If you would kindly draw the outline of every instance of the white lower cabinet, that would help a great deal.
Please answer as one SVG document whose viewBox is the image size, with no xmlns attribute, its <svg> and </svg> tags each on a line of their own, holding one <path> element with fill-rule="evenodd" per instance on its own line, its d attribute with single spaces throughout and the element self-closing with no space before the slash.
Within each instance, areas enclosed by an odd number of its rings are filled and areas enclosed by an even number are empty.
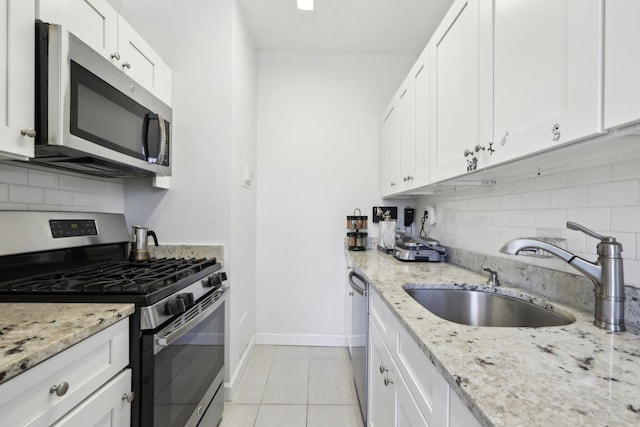
<svg viewBox="0 0 640 427">
<path fill-rule="evenodd" d="M 125 319 L 89 337 L 0 385 L 0 409 L 2 425 L 11 426 L 27 426 L 31 427 L 56 425 L 73 426 L 129 426 L 130 422 L 131 374 L 129 370 L 124 370 L 129 361 L 129 320 Z"/>
<path fill-rule="evenodd" d="M 428 426 L 409 390 L 398 370 L 374 323 L 370 321 L 369 335 L 370 359 L 369 373 L 370 379 L 370 402 L 369 426 L 374 427 L 402 426 L 411 427 Z"/>
<path fill-rule="evenodd" d="M 370 296 L 369 352 L 369 426 L 374 427 L 407 426 L 456 427 L 473 427 L 481 425 L 462 401 L 450 388 L 448 383 L 405 329 L 377 293 L 373 291 Z"/>
</svg>

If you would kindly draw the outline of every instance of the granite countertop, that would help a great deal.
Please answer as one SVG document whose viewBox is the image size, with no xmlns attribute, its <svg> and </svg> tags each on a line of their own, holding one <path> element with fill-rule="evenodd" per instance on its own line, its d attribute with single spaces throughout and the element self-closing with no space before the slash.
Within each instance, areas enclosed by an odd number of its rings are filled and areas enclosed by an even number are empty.
<svg viewBox="0 0 640 427">
<path fill-rule="evenodd" d="M 640 336 L 637 331 L 609 333 L 592 325 L 594 312 L 582 312 L 575 309 L 553 304 L 555 311 L 568 311 L 576 317 L 575 323 L 565 326 L 534 328 L 499 328 L 466 326 L 441 319 L 418 304 L 401 287 L 407 283 L 420 287 L 475 287 L 486 284 L 487 276 L 445 263 L 406 263 L 377 251 L 347 252 L 350 257 L 370 280 L 374 291 L 378 293 L 433 363 L 442 373 L 454 392 L 459 395 L 483 426 L 545 425 L 618 426 L 640 425 Z M 497 292 L 515 295 L 522 294 L 522 290 L 502 285 Z"/>
<path fill-rule="evenodd" d="M 134 304 L 64 303 L 0 303 L 0 383 L 7 381 L 15 376 L 130 315 L 134 312 Z"/>
</svg>

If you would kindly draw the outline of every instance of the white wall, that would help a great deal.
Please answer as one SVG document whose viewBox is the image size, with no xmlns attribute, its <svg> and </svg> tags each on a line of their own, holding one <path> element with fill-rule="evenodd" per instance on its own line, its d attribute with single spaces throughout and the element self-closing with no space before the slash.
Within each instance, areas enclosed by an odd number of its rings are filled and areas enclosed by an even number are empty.
<svg viewBox="0 0 640 427">
<path fill-rule="evenodd" d="M 0 210 L 37 210 L 124 213 L 124 187 L 121 179 L 104 179 L 26 167 L 17 161 L 11 164 L 0 164 Z"/>
<path fill-rule="evenodd" d="M 444 245 L 473 251 L 576 274 L 576 270 L 556 258 L 545 259 L 504 255 L 497 251 L 508 240 L 519 237 L 565 237 L 568 250 L 593 261 L 597 258 L 596 251 L 597 240 L 565 227 L 566 221 L 574 221 L 601 234 L 614 236 L 623 246 L 625 284 L 640 288 L 640 234 L 638 226 L 640 215 L 640 159 L 632 157 L 639 156 L 640 152 L 628 154 L 610 163 L 555 172 L 509 182 L 483 187 L 460 188 L 456 191 L 434 196 L 425 196 L 418 200 L 417 214 L 421 215 L 427 205 L 436 206 L 437 224 L 429 230 L 429 236 L 436 238 Z"/>
<path fill-rule="evenodd" d="M 258 172 L 259 179 L 257 231 L 257 327 L 258 342 L 322 345 L 344 345 L 344 268 L 343 241 L 346 231 L 346 216 L 353 214 L 354 208 L 359 208 L 369 217 L 371 207 L 380 204 L 380 122 L 382 110 L 415 60 L 415 56 L 395 56 L 283 53 L 260 53 L 258 65 Z"/>
<path fill-rule="evenodd" d="M 228 273 L 230 289 L 227 310 L 228 332 L 226 378 L 230 398 L 249 353 L 247 347 L 255 336 L 255 297 L 256 181 L 250 189 L 241 186 L 241 172 L 245 164 L 256 170 L 256 52 L 234 0 L 212 1 L 194 0 L 187 3 L 168 0 L 140 0 L 133 2 L 118 2 L 114 0 L 114 4 L 128 21 L 151 43 L 173 70 L 173 161 L 170 191 L 151 189 L 149 179 L 127 180 L 125 188 L 125 205 L 128 222 L 147 225 L 155 230 L 162 244 L 223 244 L 225 248 L 225 266 Z M 153 10 L 153 19 L 148 19 L 148 10 Z"/>
</svg>

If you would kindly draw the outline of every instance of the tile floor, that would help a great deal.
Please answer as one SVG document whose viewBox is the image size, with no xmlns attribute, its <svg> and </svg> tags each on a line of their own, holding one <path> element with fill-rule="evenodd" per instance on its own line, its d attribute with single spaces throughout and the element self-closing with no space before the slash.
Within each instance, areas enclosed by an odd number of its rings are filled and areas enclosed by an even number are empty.
<svg viewBox="0 0 640 427">
<path fill-rule="evenodd" d="M 246 368 L 233 401 L 225 403 L 224 414 L 220 427 L 351 427 L 362 427 L 346 349 L 342 347 L 318 347 L 272 346 L 257 345 Z"/>
</svg>

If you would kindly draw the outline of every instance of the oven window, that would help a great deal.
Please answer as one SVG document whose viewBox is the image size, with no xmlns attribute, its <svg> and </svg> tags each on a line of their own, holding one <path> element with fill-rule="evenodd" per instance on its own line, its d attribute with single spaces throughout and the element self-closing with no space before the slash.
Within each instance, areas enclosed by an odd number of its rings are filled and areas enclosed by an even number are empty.
<svg viewBox="0 0 640 427">
<path fill-rule="evenodd" d="M 155 355 L 154 372 L 154 427 L 183 426 L 196 410 L 201 400 L 224 365 L 224 320 L 225 314 L 224 303 L 216 310 L 183 336 Z M 206 410 L 206 403 L 202 410 Z"/>
<path fill-rule="evenodd" d="M 150 112 L 145 108 L 73 61 L 71 61 L 71 103 L 70 132 L 74 135 L 127 155 L 145 160 L 143 149 L 145 117 Z"/>
</svg>

